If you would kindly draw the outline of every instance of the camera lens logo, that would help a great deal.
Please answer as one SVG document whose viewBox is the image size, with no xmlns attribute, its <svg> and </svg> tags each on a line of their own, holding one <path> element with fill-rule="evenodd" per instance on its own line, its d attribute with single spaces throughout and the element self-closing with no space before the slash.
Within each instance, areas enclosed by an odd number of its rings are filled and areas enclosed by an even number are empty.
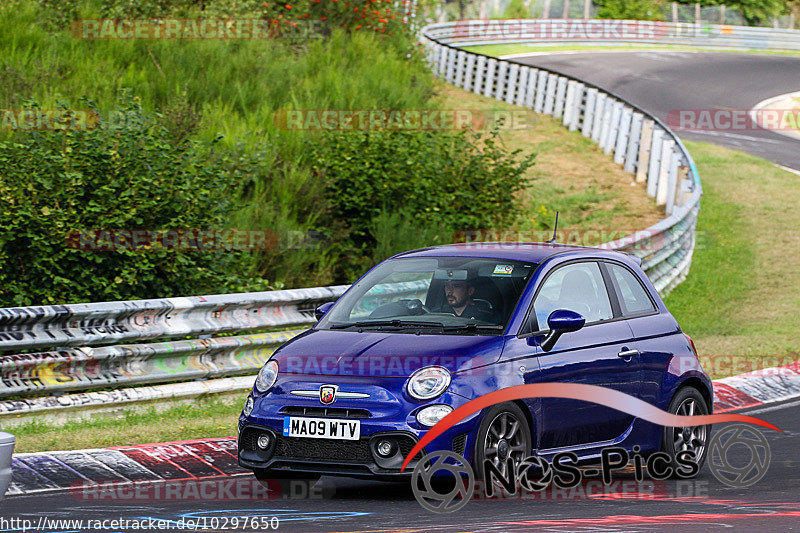
<svg viewBox="0 0 800 533">
<path fill-rule="evenodd" d="M 548 487 L 553 480 L 553 466 L 541 457 L 529 457 L 520 463 L 517 472 L 521 486 L 528 491 L 541 491 Z"/>
<path fill-rule="evenodd" d="M 709 452 L 709 467 L 714 476 L 723 484 L 736 488 L 742 488 L 750 486 L 761 480 L 765 475 L 768 469 L 771 457 L 770 445 L 761 432 L 746 424 L 733 424 L 717 431 L 710 441 Z"/>
<path fill-rule="evenodd" d="M 418 502 L 427 510 L 439 513 L 449 513 L 457 511 L 467 504 L 472 497 L 474 490 L 474 473 L 470 465 L 462 456 L 450 451 L 431 452 L 424 456 L 415 467 L 412 474 L 411 484 L 414 495 Z"/>
</svg>

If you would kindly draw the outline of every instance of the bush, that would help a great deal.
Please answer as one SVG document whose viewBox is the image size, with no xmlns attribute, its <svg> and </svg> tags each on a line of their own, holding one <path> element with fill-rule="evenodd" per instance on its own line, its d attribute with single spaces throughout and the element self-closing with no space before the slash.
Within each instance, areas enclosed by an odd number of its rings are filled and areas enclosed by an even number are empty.
<svg viewBox="0 0 800 533">
<path fill-rule="evenodd" d="M 601 19 L 649 20 L 664 20 L 663 10 L 664 0 L 595 0 L 599 7 L 597 17 Z"/>
<path fill-rule="evenodd" d="M 515 194 L 526 186 L 525 171 L 534 164 L 534 154 L 518 159 L 519 151 L 509 153 L 498 144 L 497 130 L 486 136 L 467 132 L 417 131 L 372 131 L 330 134 L 314 149 L 315 171 L 326 188 L 328 207 L 321 221 L 334 239 L 341 244 L 343 260 L 336 275 L 340 280 L 350 279 L 364 271 L 375 256 L 372 252 L 379 244 L 374 228 L 386 227 L 386 220 L 404 223 L 394 231 L 446 235 L 454 230 L 481 229 L 510 224 L 517 220 Z M 403 213 L 400 219 L 391 219 L 393 213 Z M 385 255 L 389 251 L 384 248 L 377 255 Z"/>
<path fill-rule="evenodd" d="M 0 227 L 4 228 L 0 240 L 0 306 L 161 297 L 268 287 L 261 279 L 247 282 L 239 265 L 245 252 L 114 249 L 110 251 L 79 249 L 90 241 L 76 242 L 76 234 L 82 230 L 157 229 L 201 229 L 222 228 L 239 188 L 259 163 L 239 160 L 229 151 L 223 152 L 194 141 L 171 145 L 169 132 L 144 115 L 135 98 L 124 96 L 118 123 L 104 124 L 93 130 L 33 131 L 17 132 L 15 138 L 0 143 L 0 198 Z"/>
</svg>

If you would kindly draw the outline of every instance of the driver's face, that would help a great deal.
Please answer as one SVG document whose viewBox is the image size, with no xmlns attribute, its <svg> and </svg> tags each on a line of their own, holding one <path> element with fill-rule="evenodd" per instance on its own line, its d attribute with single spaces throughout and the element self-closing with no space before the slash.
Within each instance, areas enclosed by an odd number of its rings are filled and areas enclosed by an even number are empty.
<svg viewBox="0 0 800 533">
<path fill-rule="evenodd" d="M 445 294 L 448 304 L 452 307 L 456 308 L 465 306 L 469 298 L 471 292 L 466 282 L 462 281 L 447 281 L 445 284 Z"/>
</svg>

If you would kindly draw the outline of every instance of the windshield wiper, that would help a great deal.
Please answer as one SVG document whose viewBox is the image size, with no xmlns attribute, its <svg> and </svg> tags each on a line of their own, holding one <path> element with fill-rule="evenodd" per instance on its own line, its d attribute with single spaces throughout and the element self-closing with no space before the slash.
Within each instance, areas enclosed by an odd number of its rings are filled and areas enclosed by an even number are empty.
<svg viewBox="0 0 800 533">
<path fill-rule="evenodd" d="M 445 326 L 440 322 L 418 321 L 407 321 L 395 319 L 393 320 L 367 321 L 362 321 L 345 324 L 334 324 L 330 326 L 330 329 L 364 328 L 379 327 L 383 328 L 402 329 L 410 327 L 417 327 L 422 328 L 427 327 L 442 328 Z"/>
<path fill-rule="evenodd" d="M 443 327 L 443 331 L 447 332 L 454 331 L 476 331 L 481 330 L 498 331 L 502 331 L 506 328 L 502 325 L 480 324 L 470 323 L 461 325 L 447 326 Z"/>
</svg>

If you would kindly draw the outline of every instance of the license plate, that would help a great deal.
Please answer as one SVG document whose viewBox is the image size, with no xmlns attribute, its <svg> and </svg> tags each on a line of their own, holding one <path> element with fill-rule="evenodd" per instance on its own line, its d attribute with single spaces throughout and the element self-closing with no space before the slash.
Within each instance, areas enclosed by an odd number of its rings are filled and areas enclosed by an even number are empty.
<svg viewBox="0 0 800 533">
<path fill-rule="evenodd" d="M 321 438 L 325 439 L 346 440 L 358 440 L 360 437 L 360 421 L 319 418 L 293 417 L 284 417 L 283 436 L 292 437 Z"/>
</svg>

